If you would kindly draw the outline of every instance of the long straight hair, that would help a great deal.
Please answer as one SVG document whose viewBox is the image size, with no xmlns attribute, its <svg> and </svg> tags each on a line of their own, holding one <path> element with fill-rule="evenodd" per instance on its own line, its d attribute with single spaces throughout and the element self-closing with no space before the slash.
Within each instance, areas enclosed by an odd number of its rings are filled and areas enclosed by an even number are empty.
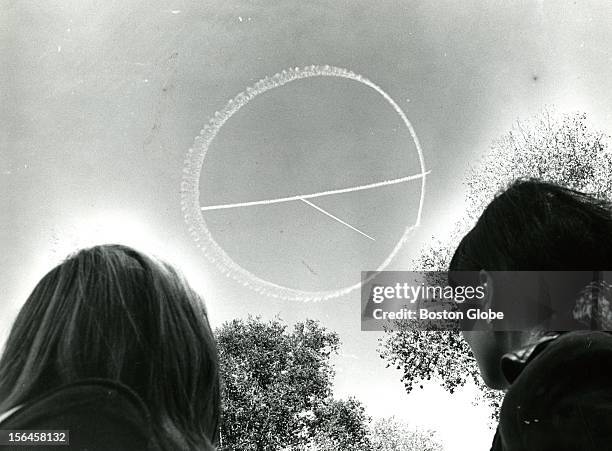
<svg viewBox="0 0 612 451">
<path fill-rule="evenodd" d="M 184 447 L 205 449 L 208 442 L 216 443 L 220 413 L 220 394 L 218 360 L 215 341 L 203 302 L 180 275 L 169 265 L 123 245 L 103 245 L 80 251 L 50 271 L 36 286 L 15 320 L 0 360 L 0 412 L 22 404 L 57 386 L 92 377 L 110 379 L 127 385 L 142 397 L 163 437 Z"/>
</svg>

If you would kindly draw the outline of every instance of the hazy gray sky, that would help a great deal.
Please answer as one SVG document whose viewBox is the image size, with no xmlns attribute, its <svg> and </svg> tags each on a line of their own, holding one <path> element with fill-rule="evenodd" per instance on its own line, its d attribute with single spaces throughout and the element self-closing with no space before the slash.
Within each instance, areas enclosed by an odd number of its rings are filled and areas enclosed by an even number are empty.
<svg viewBox="0 0 612 451">
<path fill-rule="evenodd" d="M 232 97 L 261 78 L 290 67 L 323 64 L 344 67 L 366 76 L 386 90 L 408 115 L 421 141 L 429 175 L 422 226 L 392 267 L 404 269 L 408 258 L 435 230 L 441 230 L 460 205 L 462 174 L 516 118 L 532 115 L 545 105 L 586 111 L 597 126 L 606 128 L 612 117 L 611 34 L 612 5 L 605 1 L 376 1 L 163 1 L 75 1 L 6 1 L 0 21 L 1 56 L 0 199 L 3 215 L 0 225 L 0 312 L 2 317 L 13 315 L 48 266 L 76 246 L 109 240 L 126 242 L 171 258 L 205 295 L 215 324 L 250 313 L 270 317 L 277 314 L 291 322 L 311 316 L 340 333 L 344 343 L 336 385 L 339 394 L 355 394 L 377 415 L 394 414 L 435 425 L 434 415 L 422 395 L 404 395 L 396 373 L 385 369 L 375 351 L 377 334 L 359 332 L 359 295 L 315 304 L 283 301 L 259 296 L 221 275 L 202 255 L 187 232 L 180 207 L 180 184 L 184 155 L 206 121 Z M 349 80 L 318 79 L 296 82 L 256 98 L 227 123 L 211 147 L 202 178 L 202 203 L 237 202 L 345 187 L 408 175 L 416 170 L 414 147 L 392 109 L 374 92 Z M 318 200 L 320 206 L 378 239 L 374 243 L 301 203 L 206 213 L 212 234 L 235 261 L 266 279 L 303 289 L 327 289 L 347 285 L 382 261 L 413 217 L 414 185 L 405 185 Z M 461 402 L 428 389 L 441 409 L 458 417 L 455 423 L 445 420 L 448 449 L 465 449 L 453 438 L 459 430 L 478 433 L 484 416 L 465 399 Z M 0 324 L 5 334 L 10 321 Z"/>
</svg>

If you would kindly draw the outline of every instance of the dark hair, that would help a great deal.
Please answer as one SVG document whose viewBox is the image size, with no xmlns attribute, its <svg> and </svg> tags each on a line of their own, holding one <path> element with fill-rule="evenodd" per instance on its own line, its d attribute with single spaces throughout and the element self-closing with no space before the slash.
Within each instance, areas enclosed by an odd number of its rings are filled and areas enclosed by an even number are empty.
<svg viewBox="0 0 612 451">
<path fill-rule="evenodd" d="M 473 228 L 461 241 L 450 262 L 450 271 L 478 271 L 482 269 L 493 271 L 564 270 L 612 270 L 612 209 L 609 202 L 600 200 L 583 193 L 553 184 L 530 179 L 516 181 L 494 198 L 484 211 Z"/>
<path fill-rule="evenodd" d="M 103 245 L 80 251 L 53 269 L 38 283 L 22 308 L 11 330 L 0 363 L 0 412 L 21 404 L 52 388 L 86 378 L 107 378 L 127 385 L 142 397 L 163 437 L 169 441 L 173 436 L 190 447 L 204 447 L 205 442 L 216 442 L 220 412 L 220 394 L 218 361 L 216 347 L 203 302 L 180 275 L 169 265 L 123 245 Z"/>
</svg>

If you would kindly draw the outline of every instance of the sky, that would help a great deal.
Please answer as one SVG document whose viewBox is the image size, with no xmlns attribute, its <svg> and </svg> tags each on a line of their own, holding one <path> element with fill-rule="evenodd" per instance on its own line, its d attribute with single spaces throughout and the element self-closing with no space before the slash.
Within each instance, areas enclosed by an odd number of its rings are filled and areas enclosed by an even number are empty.
<svg viewBox="0 0 612 451">
<path fill-rule="evenodd" d="M 449 450 L 487 449 L 492 433 L 486 426 L 488 411 L 471 403 L 473 388 L 451 397 L 433 384 L 407 396 L 395 370 L 385 368 L 376 351 L 379 333 L 360 331 L 358 293 L 318 302 L 289 301 L 261 295 L 229 277 L 196 246 L 181 212 L 181 182 L 185 156 L 203 126 L 228 100 L 263 78 L 292 67 L 329 64 L 357 72 L 380 86 L 405 112 L 420 140 L 428 171 L 421 223 L 389 265 L 390 269 L 409 269 L 410 258 L 434 235 L 443 234 L 461 209 L 465 172 L 517 118 L 530 117 L 545 106 L 586 112 L 595 126 L 608 131 L 612 116 L 611 37 L 612 4 L 604 1 L 309 1 L 169 1 L 165 2 L 72 0 L 59 2 L 5 1 L 0 26 L 0 150 L 0 244 L 0 334 L 5 337 L 14 316 L 36 282 L 53 264 L 78 247 L 111 241 L 122 242 L 166 258 L 182 270 L 204 296 L 214 325 L 250 314 L 269 319 L 277 315 L 290 323 L 313 317 L 339 333 L 344 346 L 336 361 L 336 396 L 356 395 L 374 416 L 395 416 L 437 430 Z M 325 78 L 296 81 L 258 96 L 226 122 L 210 146 L 201 171 L 199 196 L 203 205 L 259 200 L 358 186 L 418 173 L 415 145 L 398 116 L 379 94 L 354 80 Z M 311 200 L 319 207 L 374 238 L 374 242 L 301 201 L 203 213 L 211 235 L 236 264 L 262 279 L 299 290 L 335 290 L 358 282 L 360 271 L 374 269 L 385 260 L 407 227 L 415 221 L 420 184 L 409 183 Z"/>
</svg>

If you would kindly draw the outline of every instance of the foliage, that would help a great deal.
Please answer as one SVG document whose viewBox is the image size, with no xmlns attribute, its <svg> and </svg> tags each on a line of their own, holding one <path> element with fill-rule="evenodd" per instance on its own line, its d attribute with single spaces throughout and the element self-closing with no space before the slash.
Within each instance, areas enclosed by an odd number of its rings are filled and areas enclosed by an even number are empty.
<svg viewBox="0 0 612 451">
<path fill-rule="evenodd" d="M 395 417 L 376 419 L 370 426 L 370 439 L 372 446 L 371 451 L 442 451 L 443 447 L 437 440 L 435 433 L 432 431 L 413 428 L 406 423 L 395 418 Z"/>
<path fill-rule="evenodd" d="M 306 444 L 286 449 L 293 451 L 343 451 L 348 449 L 355 450 L 371 450 L 367 426 L 371 419 L 366 416 L 363 406 L 352 397 L 345 401 L 332 401 L 323 406 L 316 414 L 317 420 L 313 422 L 312 427 L 314 434 Z"/>
<path fill-rule="evenodd" d="M 545 110 L 538 115 L 526 121 L 518 121 L 511 130 L 493 142 L 492 146 L 479 165 L 470 168 L 466 181 L 466 201 L 465 210 L 446 237 L 435 237 L 424 247 L 410 269 L 440 271 L 447 270 L 455 247 L 460 239 L 473 225 L 485 207 L 499 191 L 518 178 L 535 178 L 593 194 L 600 198 L 610 198 L 612 194 L 612 154 L 608 146 L 608 136 L 589 127 L 584 113 L 558 114 L 550 110 Z M 389 331 L 381 340 L 379 351 L 382 358 L 403 372 L 402 380 L 408 393 L 423 380 L 438 379 L 443 387 L 451 393 L 471 379 L 482 389 L 482 398 L 491 404 L 496 412 L 500 404 L 501 395 L 486 388 L 478 375 L 478 368 L 469 348 L 457 331 L 440 331 L 426 332 L 417 329 L 413 323 L 405 322 L 393 331 Z"/>
<path fill-rule="evenodd" d="M 246 320 L 234 320 L 223 325 L 217 332 L 223 387 L 223 417 L 220 432 L 220 450 L 289 450 L 293 451 L 311 449 L 331 451 L 348 449 L 369 450 L 366 426 L 368 420 L 360 403 L 352 399 L 341 401 L 332 398 L 331 392 L 333 373 L 330 358 L 339 348 L 339 339 L 336 333 L 328 331 L 315 321 L 309 320 L 297 324 L 290 330 L 284 323 L 277 319 L 265 322 L 258 318 L 251 317 Z"/>
<path fill-rule="evenodd" d="M 370 450 L 366 424 L 371 420 L 365 415 L 365 410 L 358 400 L 350 398 L 345 401 L 342 400 L 334 401 L 323 406 L 318 416 L 318 422 L 313 426 L 317 432 L 314 442 L 319 445 L 319 449 L 327 451 L 343 451 L 349 449 L 360 450 L 358 449 Z"/>
<path fill-rule="evenodd" d="M 481 165 L 472 168 L 467 178 L 467 222 L 464 218 L 458 225 L 471 225 L 495 194 L 517 178 L 530 177 L 558 184 L 594 195 L 600 198 L 609 198 L 612 193 L 612 154 L 608 146 L 608 135 L 589 127 L 586 114 L 582 113 L 564 114 L 557 114 L 548 109 L 527 121 L 518 121 L 511 130 L 495 141 Z"/>
</svg>

